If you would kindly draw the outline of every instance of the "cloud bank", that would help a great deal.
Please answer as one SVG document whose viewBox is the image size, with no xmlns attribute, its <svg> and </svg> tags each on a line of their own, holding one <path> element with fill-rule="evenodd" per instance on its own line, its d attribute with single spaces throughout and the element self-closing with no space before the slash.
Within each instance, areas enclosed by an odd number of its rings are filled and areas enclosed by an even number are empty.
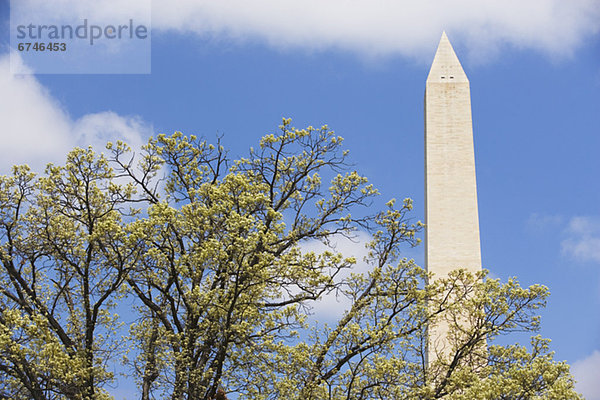
<svg viewBox="0 0 600 400">
<path fill-rule="evenodd" d="M 326 251 L 332 251 L 341 253 L 345 258 L 356 257 L 357 263 L 350 269 L 345 269 L 340 272 L 335 281 L 349 278 L 351 273 L 366 274 L 373 268 L 363 261 L 368 254 L 368 249 L 364 246 L 372 240 L 372 236 L 366 232 L 361 231 L 357 231 L 354 238 L 350 239 L 339 235 L 331 239 L 331 248 L 317 240 L 312 240 L 301 244 L 300 247 L 303 253 L 313 252 L 316 254 L 320 254 Z M 315 320 L 327 322 L 336 321 L 342 316 L 344 312 L 350 309 L 353 301 L 342 295 L 338 296 L 333 292 L 325 295 L 317 301 L 310 304 L 313 308 L 314 316 Z"/>
<path fill-rule="evenodd" d="M 532 213 L 524 226 L 534 234 L 539 234 L 545 232 L 555 232 L 561 236 L 560 243 L 560 248 L 562 255 L 570 258 L 578 262 L 600 264 L 600 216 L 580 216 L 568 217 L 557 214 L 550 215 L 537 213 Z"/>
<path fill-rule="evenodd" d="M 269 43 L 278 47 L 297 46 L 311 49 L 340 48 L 372 55 L 397 54 L 413 56 L 428 55 L 443 30 L 465 42 L 472 52 L 488 52 L 505 43 L 520 47 L 533 49 L 555 55 L 567 55 L 588 36 L 598 32 L 600 16 L 600 3 L 596 0 L 530 0 L 526 2 L 514 0 L 492 1 L 467 0 L 441 1 L 425 0 L 417 2 L 390 0 L 293 0 L 259 0 L 250 2 L 242 0 L 216 1 L 177 0 L 166 5 L 164 1 L 155 2 L 153 12 L 155 27 L 195 33 L 223 35 L 234 38 L 254 37 L 264 39 Z"/>
<path fill-rule="evenodd" d="M 138 148 L 152 132 L 152 127 L 137 116 L 121 116 L 111 111 L 105 111 L 86 115 L 74 120 L 65 109 L 33 75 L 14 75 L 10 73 L 10 62 L 8 53 L 0 56 L 0 131 L 2 135 L 2 157 L 0 157 L 0 174 L 8 174 L 12 165 L 19 164 L 27 164 L 39 173 L 48 162 L 63 163 L 67 152 L 76 146 L 85 147 L 92 145 L 99 151 L 103 150 L 107 141 L 124 140 L 134 148 Z"/>
<path fill-rule="evenodd" d="M 313 252 L 316 254 L 321 254 L 326 251 L 330 251 L 341 253 L 343 257 L 347 258 L 354 257 L 357 262 L 351 268 L 342 270 L 336 277 L 336 281 L 343 280 L 349 278 L 351 274 L 367 274 L 373 270 L 373 266 L 365 262 L 365 259 L 368 255 L 369 249 L 365 246 L 373 240 L 372 234 L 367 232 L 358 230 L 354 232 L 352 239 L 339 235 L 332 237 L 329 246 L 317 240 L 311 240 L 300 244 L 300 250 L 304 253 Z M 340 320 L 345 311 L 349 310 L 353 302 L 341 293 L 338 297 L 334 291 L 323 296 L 319 300 L 310 303 L 313 313 L 313 320 L 323 322 L 329 323 Z M 414 259 L 419 263 L 423 257 L 423 251 L 422 247 L 411 248 L 408 244 L 402 250 L 401 258 Z"/>
<path fill-rule="evenodd" d="M 152 25 L 159 31 L 173 31 L 185 34 L 192 33 L 205 37 L 238 41 L 257 40 L 278 48 L 299 48 L 307 50 L 340 49 L 370 56 L 400 55 L 429 60 L 442 31 L 446 30 L 452 39 L 465 44 L 470 54 L 479 58 L 496 52 L 505 45 L 534 50 L 556 57 L 569 56 L 588 38 L 600 32 L 600 0 L 453 0 L 449 1 L 347 0 L 153 0 L 152 5 Z M 36 0 L 25 0 L 40 2 L 35 11 L 43 15 L 45 6 L 49 12 L 85 16 L 102 20 L 129 19 L 148 7 L 148 0 L 132 0 L 125 2 L 114 0 L 59 0 L 51 2 Z"/>
<path fill-rule="evenodd" d="M 596 350 L 591 355 L 586 358 L 573 363 L 571 369 L 572 373 L 576 380 L 576 389 L 588 400 L 600 400 L 600 381 L 598 378 L 598 371 L 600 371 L 600 351 Z"/>
<path fill-rule="evenodd" d="M 563 253 L 580 261 L 600 264 L 600 218 L 578 216 L 571 219 L 566 230 L 567 237 L 561 243 L 561 248 Z"/>
</svg>

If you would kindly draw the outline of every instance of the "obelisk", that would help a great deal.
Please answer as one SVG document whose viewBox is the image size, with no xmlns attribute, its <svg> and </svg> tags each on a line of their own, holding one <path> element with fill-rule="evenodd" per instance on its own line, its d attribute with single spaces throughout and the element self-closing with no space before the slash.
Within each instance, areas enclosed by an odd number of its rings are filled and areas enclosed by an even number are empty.
<svg viewBox="0 0 600 400">
<path fill-rule="evenodd" d="M 462 268 L 474 273 L 481 271 L 481 259 L 473 137 L 469 81 L 444 31 L 440 41 L 426 82 L 425 99 L 425 150 L 426 266 L 428 271 L 434 274 L 434 279 L 444 277 L 452 270 Z M 446 338 L 448 327 L 446 323 L 442 323 L 429 329 L 427 357 L 429 363 L 450 350 Z"/>
</svg>

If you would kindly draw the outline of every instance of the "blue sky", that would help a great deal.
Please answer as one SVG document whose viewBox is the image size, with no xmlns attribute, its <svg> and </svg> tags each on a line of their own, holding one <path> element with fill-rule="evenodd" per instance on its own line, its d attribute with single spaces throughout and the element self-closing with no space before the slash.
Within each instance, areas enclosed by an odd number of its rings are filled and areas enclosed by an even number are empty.
<svg viewBox="0 0 600 400">
<path fill-rule="evenodd" d="M 344 138 L 353 163 L 381 190 L 382 199 L 412 197 L 415 201 L 415 218 L 423 219 L 423 99 L 425 81 L 441 32 L 445 29 L 471 82 L 475 148 L 483 264 L 501 279 L 516 275 L 524 285 L 539 283 L 549 286 L 551 295 L 542 320 L 542 335 L 551 338 L 557 359 L 569 361 L 588 399 L 600 399 L 600 382 L 596 379 L 600 364 L 600 28 L 599 0 L 475 1 L 424 2 L 360 1 L 274 1 L 154 1 L 152 5 L 152 52 L 151 75 L 79 75 L 11 74 L 9 66 L 9 1 L 0 0 L 0 173 L 8 173 L 10 164 L 26 162 L 38 169 L 48 161 L 60 161 L 68 148 L 122 137 L 136 145 L 152 134 L 180 131 L 212 138 L 221 133 L 232 155 L 242 155 L 265 134 L 274 132 L 283 117 L 291 117 L 296 127 L 328 125 Z M 102 0 L 81 11 L 89 18 L 122 19 L 144 5 L 144 0 L 112 3 Z M 60 0 L 52 11 L 68 13 L 75 0 Z M 408 254 L 422 263 L 423 246 Z"/>
</svg>

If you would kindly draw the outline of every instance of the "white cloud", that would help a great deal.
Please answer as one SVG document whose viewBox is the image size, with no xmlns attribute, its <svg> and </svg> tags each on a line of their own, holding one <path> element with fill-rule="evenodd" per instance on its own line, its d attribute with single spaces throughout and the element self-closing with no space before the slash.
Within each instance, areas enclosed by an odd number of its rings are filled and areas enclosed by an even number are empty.
<svg viewBox="0 0 600 400">
<path fill-rule="evenodd" d="M 0 54 L 0 130 L 2 137 L 2 145 L 0 161 L 0 173 L 5 174 L 9 172 L 12 165 L 27 163 L 35 170 L 41 171 L 48 162 L 62 163 L 67 152 L 76 146 L 85 147 L 92 144 L 97 150 L 103 150 L 106 142 L 120 139 L 126 141 L 135 149 L 152 133 L 152 127 L 137 117 L 122 116 L 110 111 L 88 114 L 74 120 L 65 109 L 33 75 L 13 75 L 10 71 L 10 58 L 8 54 Z M 20 61 L 15 53 L 13 60 Z"/>
<path fill-rule="evenodd" d="M 586 400 L 600 400 L 600 381 L 598 378 L 598 371 L 600 371 L 600 351 L 596 350 L 589 356 L 572 364 L 571 371 L 576 381 L 576 387 L 577 391 L 584 395 Z"/>
<path fill-rule="evenodd" d="M 8 53 L 0 56 L 0 114 L 0 131 L 2 135 L 2 157 L 0 157 L 0 168 L 5 174 L 13 163 L 29 163 L 39 166 L 38 161 L 55 161 L 58 154 L 64 155 L 70 141 L 71 121 L 66 111 L 36 79 L 33 75 L 12 75 L 10 71 L 10 63 Z"/>
<path fill-rule="evenodd" d="M 555 56 L 569 55 L 586 39 L 600 31 L 600 2 L 596 0 L 455 0 L 449 1 L 345 0 L 153 0 L 152 5 L 152 23 L 154 28 L 236 40 L 259 39 L 279 48 L 291 47 L 309 49 L 339 48 L 369 55 L 398 54 L 430 60 L 432 51 L 443 29 L 448 32 L 452 40 L 459 41 L 467 46 L 471 54 L 477 57 L 497 52 L 504 44 L 540 51 Z M 36 9 L 38 13 L 49 12 L 96 18 L 103 21 L 130 18 L 145 8 L 148 0 L 133 0 L 126 2 L 118 0 L 61 0 L 49 2 L 44 0 Z"/>
<path fill-rule="evenodd" d="M 312 252 L 316 254 L 320 254 L 327 250 L 332 250 L 341 253 L 345 258 L 355 257 L 357 262 L 352 268 L 343 270 L 336 276 L 336 280 L 343 279 L 349 277 L 351 273 L 366 273 L 372 268 L 363 261 L 369 252 L 364 245 L 371 241 L 372 237 L 366 232 L 358 231 L 354 239 L 349 239 L 340 235 L 335 237 L 331 241 L 331 248 L 316 239 L 300 244 L 301 251 L 305 253 Z M 338 296 L 334 293 L 329 293 L 316 302 L 312 303 L 314 314 L 314 319 L 327 322 L 328 321 L 337 320 L 351 305 L 351 301 L 342 295 Z"/>
<path fill-rule="evenodd" d="M 583 217 L 574 217 L 570 220 L 567 228 L 565 232 L 567 236 L 561 243 L 561 248 L 564 254 L 571 256 L 580 261 L 588 261 L 600 263 L 600 218 L 590 217 Z"/>
<path fill-rule="evenodd" d="M 125 141 L 133 150 L 137 150 L 145 143 L 147 138 L 152 133 L 152 127 L 139 117 L 123 117 L 111 111 L 97 113 L 84 115 L 73 123 L 72 130 L 79 146 L 85 146 L 90 144 L 104 147 L 107 141 L 118 139 Z"/>
<path fill-rule="evenodd" d="M 517 46 L 537 49 L 552 54 L 565 54 L 578 45 L 584 37 L 598 31 L 600 8 L 596 0 L 532 0 L 525 2 L 519 0 L 487 1 L 472 0 L 438 1 L 428 0 L 416 2 L 389 0 L 328 0 L 298 0 L 292 1 L 268 0 L 246 1 L 242 0 L 212 1 L 179 0 L 174 2 L 154 2 L 153 23 L 156 27 L 196 32 L 202 34 L 223 34 L 235 38 L 250 36 L 264 39 L 276 46 L 299 46 L 314 49 L 334 47 L 372 54 L 384 54 L 397 53 L 413 56 L 425 53 L 429 56 L 442 31 L 447 30 L 452 37 L 458 37 L 469 45 L 471 50 L 488 52 L 503 43 L 510 43 Z"/>
<path fill-rule="evenodd" d="M 80 21 L 85 18 L 89 19 L 91 23 L 100 23 L 115 24 L 124 22 L 116 18 L 122 19 L 126 17 L 125 23 L 130 18 L 136 19 L 141 18 L 145 18 L 151 8 L 152 0 L 129 0 L 125 1 L 119 0 L 53 0 L 51 3 L 46 0 L 11 0 L 11 15 L 25 18 L 25 16 L 30 17 L 31 22 L 50 18 L 54 21 L 73 19 Z"/>
</svg>

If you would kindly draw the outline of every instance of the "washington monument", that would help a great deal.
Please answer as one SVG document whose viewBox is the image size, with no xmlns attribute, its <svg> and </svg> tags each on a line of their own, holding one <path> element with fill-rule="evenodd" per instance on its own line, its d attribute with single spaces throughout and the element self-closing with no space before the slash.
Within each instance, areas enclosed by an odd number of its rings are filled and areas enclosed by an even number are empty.
<svg viewBox="0 0 600 400">
<path fill-rule="evenodd" d="M 425 189 L 426 257 L 425 261 L 428 271 L 434 274 L 434 279 L 447 276 L 451 270 L 463 268 L 473 273 L 481 271 L 481 258 L 472 124 L 469 81 L 445 33 L 443 32 L 426 82 L 425 99 Z M 429 363 L 450 350 L 446 340 L 447 326 L 443 322 L 429 330 L 427 355 Z"/>
</svg>

